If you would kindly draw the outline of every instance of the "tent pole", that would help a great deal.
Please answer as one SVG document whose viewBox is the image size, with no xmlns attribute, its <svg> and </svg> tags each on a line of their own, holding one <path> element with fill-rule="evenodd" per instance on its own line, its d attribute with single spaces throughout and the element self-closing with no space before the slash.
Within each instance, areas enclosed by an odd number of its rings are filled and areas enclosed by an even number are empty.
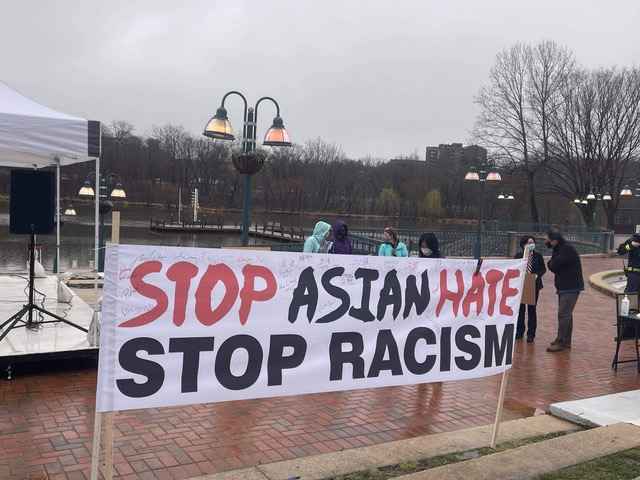
<svg viewBox="0 0 640 480">
<path fill-rule="evenodd" d="M 60 194 L 60 185 L 61 181 L 60 166 L 60 159 L 56 157 L 56 251 L 55 266 L 54 273 L 58 274 L 60 271 Z"/>
<path fill-rule="evenodd" d="M 100 191 L 100 157 L 102 153 L 102 124 L 100 124 L 100 133 L 99 144 L 100 142 L 99 154 L 96 161 L 95 194 L 95 236 L 94 240 L 95 244 L 94 259 L 94 265 L 96 273 L 96 281 L 93 288 L 97 291 L 97 287 L 99 255 L 99 247 L 100 249 L 99 240 L 99 213 Z"/>
</svg>

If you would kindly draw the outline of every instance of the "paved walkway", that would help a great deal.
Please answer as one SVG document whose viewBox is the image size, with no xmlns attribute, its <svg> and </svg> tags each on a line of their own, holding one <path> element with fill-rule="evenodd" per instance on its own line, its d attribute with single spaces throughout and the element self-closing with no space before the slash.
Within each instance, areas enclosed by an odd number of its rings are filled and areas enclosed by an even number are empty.
<svg viewBox="0 0 640 480">
<path fill-rule="evenodd" d="M 119 479 L 183 479 L 202 474 L 406 438 L 418 435 L 453 430 L 490 423 L 494 413 L 499 378 L 487 378 L 471 381 L 335 393 L 125 412 L 116 416 L 116 471 Z M 95 369 L 89 368 L 52 373 L 22 376 L 11 382 L 0 381 L 0 478 L 14 480 L 29 478 L 29 473 L 47 472 L 50 480 L 88 479 L 96 374 Z M 555 402 L 636 389 L 640 383 L 640 375 L 633 364 L 622 365 L 616 374 L 609 368 L 614 345 L 614 304 L 612 299 L 589 288 L 579 301 L 575 315 L 573 349 L 569 352 L 548 355 L 544 350 L 556 333 L 556 301 L 551 278 L 547 276 L 539 307 L 539 331 L 535 344 L 518 343 L 507 395 L 505 419 L 533 414 L 535 408 L 544 408 Z M 584 260 L 585 275 L 619 267 L 619 260 L 592 258 Z M 631 355 L 632 347 L 629 343 L 623 352 Z"/>
</svg>

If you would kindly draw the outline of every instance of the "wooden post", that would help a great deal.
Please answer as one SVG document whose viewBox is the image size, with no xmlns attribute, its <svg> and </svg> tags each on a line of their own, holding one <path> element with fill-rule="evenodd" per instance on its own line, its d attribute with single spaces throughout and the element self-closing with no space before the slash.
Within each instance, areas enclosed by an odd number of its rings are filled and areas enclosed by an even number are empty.
<svg viewBox="0 0 640 480">
<path fill-rule="evenodd" d="M 99 465 L 100 449 L 102 428 L 102 413 L 98 412 L 96 407 L 96 410 L 94 416 L 94 427 L 92 445 L 92 457 L 90 477 L 91 480 L 98 480 L 98 469 Z M 97 407 L 97 401 L 95 406 Z"/>
<path fill-rule="evenodd" d="M 103 475 L 106 480 L 112 480 L 113 476 L 113 426 L 114 412 L 108 412 L 103 415 L 104 425 L 103 424 L 104 433 L 103 441 L 104 447 L 104 454 L 102 466 L 103 471 Z M 112 211 L 112 223 L 111 244 L 119 244 L 120 236 L 120 211 Z"/>
<path fill-rule="evenodd" d="M 508 378 L 508 370 L 505 370 L 502 375 L 498 399 L 496 414 L 492 431 L 490 446 L 493 450 L 496 446 L 500 423 L 502 418 L 503 405 L 507 386 Z M 531 247 L 528 245 L 524 248 L 523 255 L 523 259 L 528 259 L 532 251 Z M 524 278 L 523 283 L 524 285 Z"/>
<path fill-rule="evenodd" d="M 119 244 L 120 230 L 120 211 L 112 211 L 112 223 L 111 244 Z"/>
<path fill-rule="evenodd" d="M 496 445 L 499 428 L 502 417 L 502 415 L 504 400 L 508 378 L 508 370 L 505 370 L 502 375 L 499 394 L 497 409 L 492 432 L 491 441 L 491 448 L 494 449 Z"/>
<path fill-rule="evenodd" d="M 98 480 L 98 469 L 100 469 L 105 480 L 113 480 L 113 426 L 114 412 L 101 413 L 96 410 L 94 417 L 94 427 L 92 453 L 91 480 Z M 120 234 L 120 211 L 112 211 L 112 221 L 111 244 L 119 244 Z M 102 443 L 104 449 L 102 462 L 100 460 L 100 447 Z"/>
<path fill-rule="evenodd" d="M 104 429 L 103 436 L 104 453 L 101 468 L 105 480 L 113 480 L 113 422 L 114 412 L 108 412 L 103 414 Z"/>
</svg>

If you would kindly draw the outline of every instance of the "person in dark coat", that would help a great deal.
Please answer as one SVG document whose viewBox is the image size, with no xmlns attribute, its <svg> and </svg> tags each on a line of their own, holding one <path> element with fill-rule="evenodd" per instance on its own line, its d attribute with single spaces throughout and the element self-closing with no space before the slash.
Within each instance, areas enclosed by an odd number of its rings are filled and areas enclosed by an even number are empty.
<svg viewBox="0 0 640 480">
<path fill-rule="evenodd" d="M 431 233 L 425 233 L 420 236 L 419 242 L 419 257 L 424 258 L 443 258 L 439 248 L 439 242 L 435 234 Z"/>
<path fill-rule="evenodd" d="M 552 256 L 547 265 L 549 270 L 555 274 L 554 281 L 558 296 L 558 332 L 557 337 L 546 350 L 549 352 L 557 352 L 571 348 L 573 320 L 573 312 L 580 293 L 584 290 L 584 282 L 580 258 L 575 248 L 568 243 L 558 231 L 549 231 L 545 243 L 548 248 L 552 248 Z"/>
<path fill-rule="evenodd" d="M 516 340 L 522 339 L 525 333 L 525 312 L 528 317 L 526 332 L 527 334 L 527 343 L 533 343 L 535 338 L 537 323 L 537 303 L 540 291 L 543 287 L 542 276 L 547 272 L 543 256 L 539 253 L 535 251 L 535 239 L 531 236 L 523 236 L 519 242 L 521 250 L 516 254 L 514 258 L 519 259 L 523 258 L 524 250 L 527 245 L 532 245 L 533 250 L 527 265 L 527 271 L 536 276 L 535 291 L 535 305 L 529 305 L 521 304 L 520 307 L 516 330 Z"/>
<path fill-rule="evenodd" d="M 625 289 L 625 293 L 635 293 L 640 291 L 640 234 L 636 233 L 618 247 L 617 252 L 619 256 L 627 255 L 628 259 L 627 264 L 624 269 L 627 280 L 627 283 Z"/>
<path fill-rule="evenodd" d="M 328 253 L 333 254 L 345 254 L 349 255 L 352 254 L 352 244 L 348 234 L 348 227 L 343 221 L 337 220 L 332 228 L 333 242 Z"/>
</svg>

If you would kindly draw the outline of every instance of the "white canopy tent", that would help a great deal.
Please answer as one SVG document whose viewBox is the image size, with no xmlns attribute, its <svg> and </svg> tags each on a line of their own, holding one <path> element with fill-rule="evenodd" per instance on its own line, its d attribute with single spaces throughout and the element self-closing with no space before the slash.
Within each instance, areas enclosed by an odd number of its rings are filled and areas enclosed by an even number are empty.
<svg viewBox="0 0 640 480">
<path fill-rule="evenodd" d="M 60 166 L 96 160 L 95 210 L 95 268 L 98 269 L 99 227 L 99 188 L 100 122 L 90 121 L 53 110 L 26 97 L 0 82 L 0 166 L 19 168 L 42 168 L 56 166 L 56 266 L 60 266 Z"/>
</svg>

